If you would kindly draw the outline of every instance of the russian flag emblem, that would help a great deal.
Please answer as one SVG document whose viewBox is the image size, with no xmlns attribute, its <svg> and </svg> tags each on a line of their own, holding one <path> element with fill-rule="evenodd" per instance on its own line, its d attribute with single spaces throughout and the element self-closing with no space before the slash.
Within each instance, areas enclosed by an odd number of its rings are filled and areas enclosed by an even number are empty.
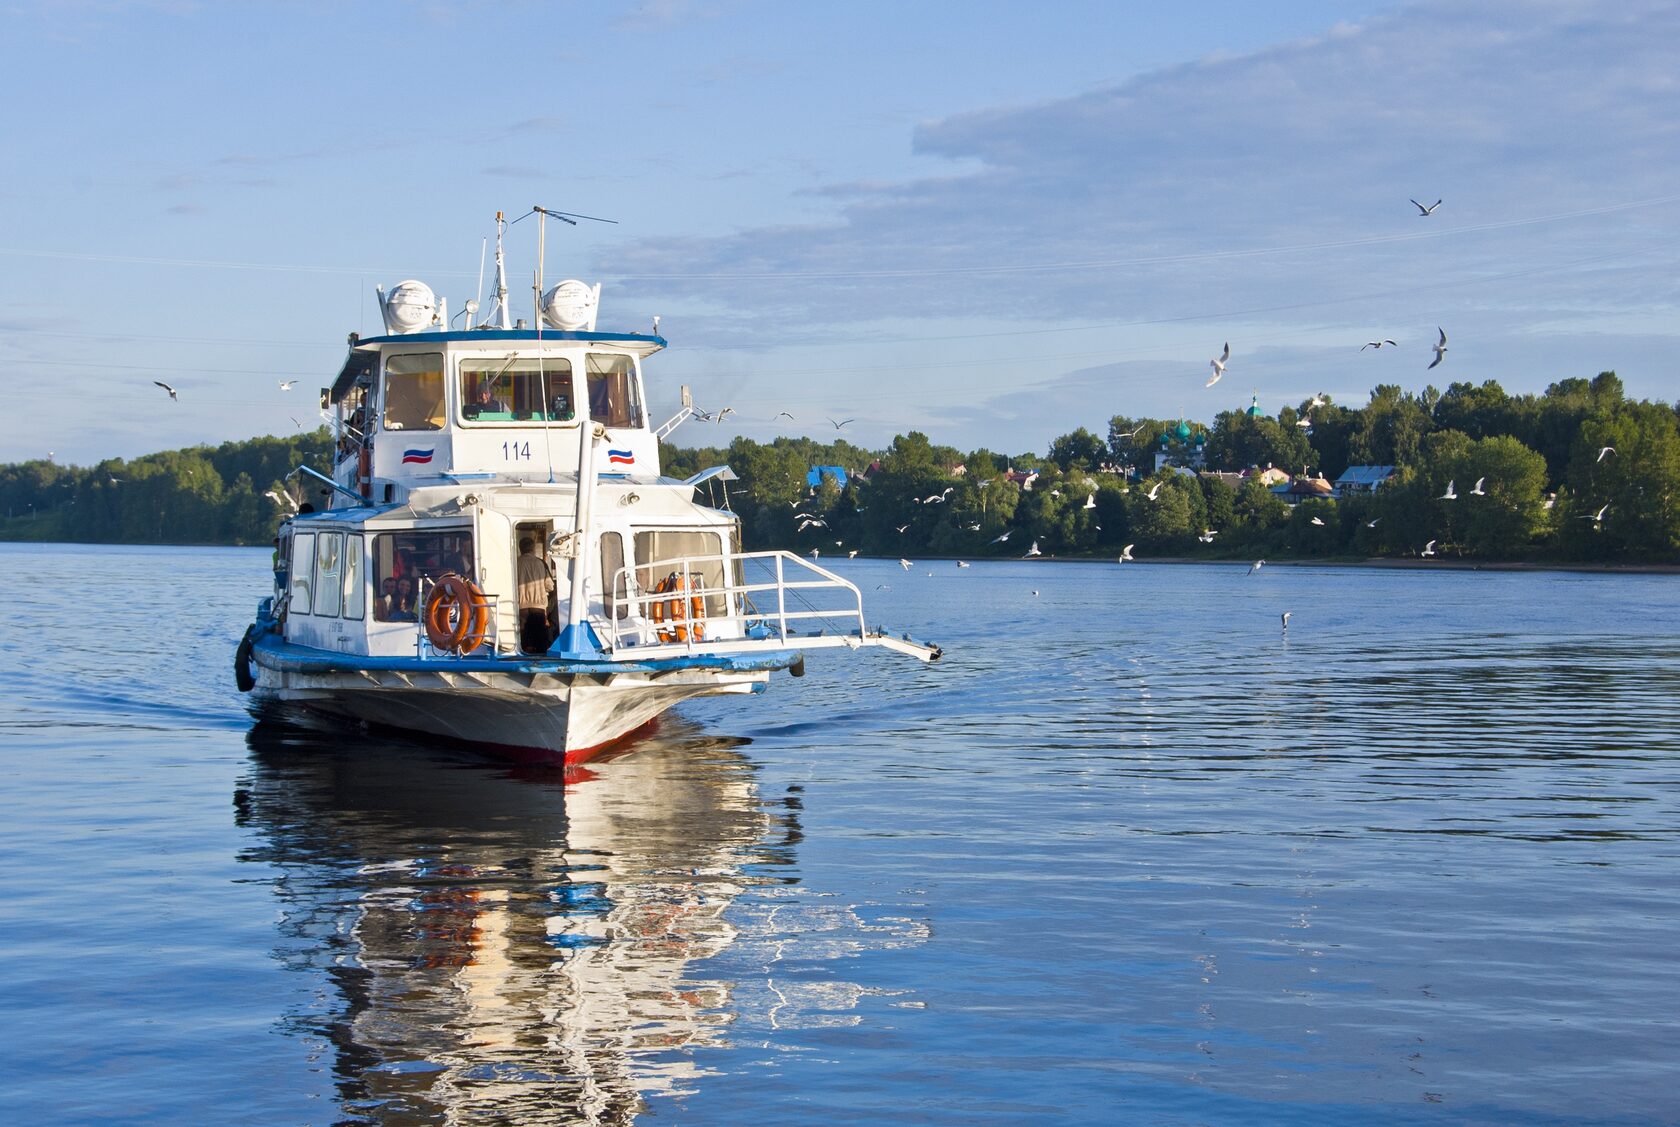
<svg viewBox="0 0 1680 1127">
<path fill-rule="evenodd" d="M 617 464 L 632 465 L 636 462 L 632 451 L 625 450 L 608 449 L 608 463 Z"/>
<path fill-rule="evenodd" d="M 429 464 L 433 458 L 433 449 L 408 449 L 403 452 L 402 464 Z"/>
</svg>

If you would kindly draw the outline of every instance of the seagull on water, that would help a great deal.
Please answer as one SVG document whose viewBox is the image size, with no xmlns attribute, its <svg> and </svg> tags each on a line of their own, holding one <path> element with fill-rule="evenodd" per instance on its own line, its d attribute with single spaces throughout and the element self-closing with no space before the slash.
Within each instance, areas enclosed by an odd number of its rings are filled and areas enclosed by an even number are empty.
<svg viewBox="0 0 1680 1127">
<path fill-rule="evenodd" d="M 1454 484 L 1454 480 L 1450 479 L 1443 494 L 1439 499 L 1450 501 L 1458 499 L 1458 495 L 1455 491 Z"/>
<path fill-rule="evenodd" d="M 1486 496 L 1483 486 L 1486 479 L 1485 476 L 1477 479 L 1476 483 L 1470 492 L 1471 495 L 1482 496 Z"/>
<path fill-rule="evenodd" d="M 1252 575 L 1263 567 L 1265 562 L 1263 558 L 1254 562 L 1251 566 L 1247 574 Z"/>
<path fill-rule="evenodd" d="M 1420 554 L 1421 556 L 1426 557 L 1435 555 L 1434 547 L 1437 541 L 1432 538 L 1425 546 Z"/>
<path fill-rule="evenodd" d="M 1129 544 L 1124 546 L 1120 555 L 1116 561 L 1120 563 L 1129 562 L 1134 562 L 1132 551 L 1134 544 Z"/>
<path fill-rule="evenodd" d="M 1289 620 L 1292 616 L 1292 612 L 1286 611 L 1281 613 L 1282 628 L 1284 632 L 1287 632 Z"/>
<path fill-rule="evenodd" d="M 969 562 L 958 560 L 955 565 L 959 568 L 969 568 L 970 566 Z"/>
<path fill-rule="evenodd" d="M 1213 371 L 1212 377 L 1207 381 L 1205 386 L 1212 387 L 1223 375 L 1230 356 L 1230 350 L 1228 340 L 1224 345 L 1221 356 L 1210 361 L 1210 365 Z"/>
<path fill-rule="evenodd" d="M 1411 202 L 1419 209 L 1421 216 L 1430 216 L 1440 206 L 1443 201 L 1439 198 L 1433 205 L 1426 206 L 1411 198 Z"/>
<path fill-rule="evenodd" d="M 165 390 L 173 401 L 178 401 L 178 391 L 170 385 L 161 381 L 153 380 L 155 385 Z"/>
<path fill-rule="evenodd" d="M 1398 346 L 1394 339 L 1384 338 L 1379 340 L 1369 341 L 1360 348 L 1361 352 L 1367 348 L 1379 349 L 1386 345 Z"/>
<path fill-rule="evenodd" d="M 1447 336 L 1442 328 L 1438 326 L 1439 340 L 1437 344 L 1432 347 L 1436 358 L 1427 366 L 1430 370 L 1441 363 L 1448 348 L 1447 343 Z"/>
<path fill-rule="evenodd" d="M 1602 462 L 1606 455 L 1616 453 L 1614 446 L 1606 446 L 1601 448 L 1597 457 L 1595 464 Z"/>
</svg>

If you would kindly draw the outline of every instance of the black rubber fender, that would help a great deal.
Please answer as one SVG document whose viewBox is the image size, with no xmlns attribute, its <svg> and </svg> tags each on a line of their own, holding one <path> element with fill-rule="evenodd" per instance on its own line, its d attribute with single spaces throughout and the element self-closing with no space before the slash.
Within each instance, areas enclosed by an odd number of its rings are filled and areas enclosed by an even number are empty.
<svg viewBox="0 0 1680 1127">
<path fill-rule="evenodd" d="M 234 672 L 237 689 L 241 692 L 250 692 L 255 686 L 256 680 L 252 666 L 254 646 L 249 628 L 238 645 L 234 659 Z"/>
</svg>

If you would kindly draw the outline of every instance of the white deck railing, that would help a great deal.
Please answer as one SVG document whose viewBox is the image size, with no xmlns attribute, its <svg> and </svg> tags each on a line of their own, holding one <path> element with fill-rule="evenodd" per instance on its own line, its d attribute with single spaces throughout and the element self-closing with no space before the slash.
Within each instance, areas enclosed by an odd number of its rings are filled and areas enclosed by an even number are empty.
<svg viewBox="0 0 1680 1127">
<path fill-rule="evenodd" d="M 594 621 L 600 635 L 615 655 L 654 650 L 672 653 L 718 648 L 732 651 L 823 644 L 854 644 L 866 634 L 860 591 L 850 581 L 785 550 L 688 556 L 623 566 L 611 578 L 604 602 L 606 613 Z M 643 574 L 656 587 L 669 576 L 684 577 L 686 589 L 658 592 L 641 584 Z M 704 618 L 687 613 L 696 598 L 705 606 Z"/>
</svg>

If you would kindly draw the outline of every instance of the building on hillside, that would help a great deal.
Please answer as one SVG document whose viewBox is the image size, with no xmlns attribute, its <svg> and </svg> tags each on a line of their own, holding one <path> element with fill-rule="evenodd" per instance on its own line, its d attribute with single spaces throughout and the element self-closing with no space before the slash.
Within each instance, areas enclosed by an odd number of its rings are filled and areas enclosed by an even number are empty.
<svg viewBox="0 0 1680 1127">
<path fill-rule="evenodd" d="M 1205 449 L 1207 434 L 1204 428 L 1193 426 L 1181 418 L 1176 427 L 1172 427 L 1158 436 L 1158 444 L 1154 459 L 1154 473 L 1167 466 L 1187 467 L 1195 471 L 1206 466 Z"/>
<path fill-rule="evenodd" d="M 1360 465 L 1347 467 L 1334 483 L 1338 496 L 1372 493 L 1395 476 L 1396 468 L 1391 465 Z"/>
<path fill-rule="evenodd" d="M 1243 473 L 1236 472 L 1208 471 L 1200 471 L 1199 477 L 1207 479 L 1212 479 L 1220 481 L 1234 490 L 1240 491 L 1246 479 Z"/>
<path fill-rule="evenodd" d="M 1281 484 L 1272 486 L 1271 491 L 1292 506 L 1306 500 L 1334 500 L 1336 496 L 1334 486 L 1321 476 L 1311 478 L 1302 476 Z"/>
<path fill-rule="evenodd" d="M 1254 466 L 1242 472 L 1241 476 L 1245 482 L 1249 478 L 1257 478 L 1268 488 L 1289 482 L 1290 477 L 1288 473 L 1269 464 L 1265 469 Z"/>
<path fill-rule="evenodd" d="M 837 487 L 843 490 L 847 487 L 849 476 L 845 467 L 828 465 L 819 465 L 811 468 L 807 475 L 808 485 L 813 488 L 820 487 L 825 476 L 833 478 Z"/>
</svg>

